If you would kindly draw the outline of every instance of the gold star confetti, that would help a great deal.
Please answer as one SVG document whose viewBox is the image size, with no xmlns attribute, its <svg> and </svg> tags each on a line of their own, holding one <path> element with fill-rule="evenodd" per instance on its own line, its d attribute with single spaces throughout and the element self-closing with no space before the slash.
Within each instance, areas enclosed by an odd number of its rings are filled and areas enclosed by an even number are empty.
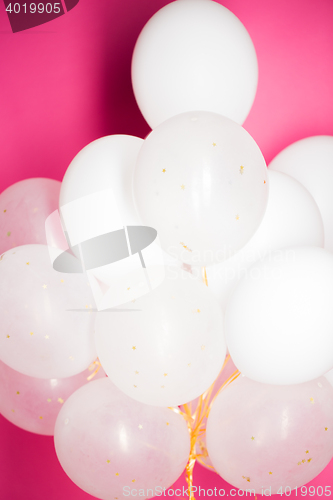
<svg viewBox="0 0 333 500">
<path fill-rule="evenodd" d="M 71 360 L 74 360 L 74 357 L 73 356 L 69 356 L 70 361 Z"/>
<path fill-rule="evenodd" d="M 241 219 L 240 218 L 239 214 L 237 214 L 235 218 L 237 220 Z"/>
<path fill-rule="evenodd" d="M 302 462 L 303 463 L 305 463 L 307 461 L 303 459 Z"/>
<path fill-rule="evenodd" d="M 15 393 L 18 395 L 21 393 L 18 391 Z"/>
<path fill-rule="evenodd" d="M 62 398 L 58 398 L 58 402 L 62 404 L 64 401 Z"/>
<path fill-rule="evenodd" d="M 245 479 L 249 482 L 250 482 L 250 478 L 245 476 L 243 476 L 241 477 Z"/>
<path fill-rule="evenodd" d="M 197 309 L 196 312 L 200 313 L 201 312 L 200 309 Z"/>
<path fill-rule="evenodd" d="M 244 166 L 240 166 L 240 167 L 239 171 L 242 176 L 244 172 Z"/>
<path fill-rule="evenodd" d="M 297 465 L 301 465 L 301 461 L 300 463 L 299 461 Z"/>
<path fill-rule="evenodd" d="M 1 262 L 3 258 L 5 254 L 4 254 L 0 256 L 0 260 Z"/>
<path fill-rule="evenodd" d="M 162 172 L 165 173 L 166 171 L 166 169 L 163 169 Z"/>
<path fill-rule="evenodd" d="M 7 233 L 8 238 L 10 235 L 11 237 L 11 232 L 10 231 L 8 232 Z"/>
<path fill-rule="evenodd" d="M 266 184 L 266 181 L 264 179 L 264 184 Z"/>
<path fill-rule="evenodd" d="M 27 262 L 26 265 L 29 265 L 31 263 Z"/>
<path fill-rule="evenodd" d="M 270 472 L 269 471 L 269 475 L 272 475 L 274 473 Z"/>
<path fill-rule="evenodd" d="M 216 143 L 214 142 L 212 144 L 214 148 L 216 145 Z"/>
<path fill-rule="evenodd" d="M 308 450 L 304 453 L 308 454 L 309 452 L 309 450 Z"/>
<path fill-rule="evenodd" d="M 160 387 L 164 389 L 166 387 L 163 385 Z"/>
<path fill-rule="evenodd" d="M 192 250 L 186 245 L 182 242 L 179 243 L 183 246 L 184 249 L 190 252 L 192 252 Z"/>
<path fill-rule="evenodd" d="M 138 427 L 140 429 L 140 431 L 143 427 L 140 423 Z"/>
<path fill-rule="evenodd" d="M 49 335 L 45 335 L 44 337 L 45 339 L 49 339 Z"/>
<path fill-rule="evenodd" d="M 314 404 L 314 400 L 311 396 L 310 400 L 311 404 Z"/>
<path fill-rule="evenodd" d="M 46 287 L 48 286 L 44 284 L 42 287 L 44 289 L 48 288 Z"/>
<path fill-rule="evenodd" d="M 135 371 L 135 374 L 138 375 L 139 373 L 139 371 Z"/>
<path fill-rule="evenodd" d="M 329 428 L 325 427 L 325 431 L 329 430 L 327 429 Z M 8 336 L 7 335 L 7 337 L 8 337 Z"/>
<path fill-rule="evenodd" d="M 106 460 L 106 461 L 109 465 L 110 461 L 110 460 Z"/>
<path fill-rule="evenodd" d="M 14 413 L 16 411 L 13 409 L 10 410 Z"/>
<path fill-rule="evenodd" d="M 133 484 L 136 480 L 134 479 L 132 480 Z"/>
<path fill-rule="evenodd" d="M 128 287 L 127 289 L 129 292 L 130 288 L 130 287 Z"/>
<path fill-rule="evenodd" d="M 166 373 L 164 373 L 164 377 L 165 377 L 169 374 Z"/>
<path fill-rule="evenodd" d="M 183 191 L 185 189 L 185 185 L 183 184 L 180 186 Z"/>
<path fill-rule="evenodd" d="M 62 283 L 64 283 L 64 280 L 62 279 L 59 281 Z"/>
<path fill-rule="evenodd" d="M 88 305 L 85 305 L 86 310 L 88 307 Z"/>
<path fill-rule="evenodd" d="M 201 347 L 201 350 L 205 350 L 205 346 L 203 344 Z"/>
<path fill-rule="evenodd" d="M 49 399 L 48 397 L 47 402 L 51 402 L 52 401 L 50 397 Z"/>
<path fill-rule="evenodd" d="M 312 459 L 313 458 L 309 458 L 307 461 L 309 462 L 307 463 L 310 463 Z"/>
<path fill-rule="evenodd" d="M 6 338 L 10 338 L 10 335 L 6 335 Z M 326 430 L 326 429 L 325 428 L 325 430 Z"/>
<path fill-rule="evenodd" d="M 136 346 L 132 346 L 132 350 L 135 351 L 136 350 Z"/>
<path fill-rule="evenodd" d="M 115 473 L 115 476 L 119 476 L 119 473 Z"/>
<path fill-rule="evenodd" d="M 255 437 L 252 436 L 251 439 L 253 442 L 255 439 Z"/>
<path fill-rule="evenodd" d="M 166 425 L 169 426 L 170 425 L 169 422 L 166 422 Z"/>
<path fill-rule="evenodd" d="M 7 210 L 6 209 L 2 212 L 6 213 Z"/>
<path fill-rule="evenodd" d="M 133 385 L 135 389 L 136 387 L 137 389 L 137 385 Z"/>
<path fill-rule="evenodd" d="M 187 363 L 189 364 L 186 366 L 190 367 L 191 365 L 191 363 Z"/>
<path fill-rule="evenodd" d="M 30 332 L 31 337 L 33 335 L 35 334 L 32 332 Z"/>
<path fill-rule="evenodd" d="M 43 417 L 41 416 L 39 416 L 39 419 L 43 419 Z"/>
</svg>

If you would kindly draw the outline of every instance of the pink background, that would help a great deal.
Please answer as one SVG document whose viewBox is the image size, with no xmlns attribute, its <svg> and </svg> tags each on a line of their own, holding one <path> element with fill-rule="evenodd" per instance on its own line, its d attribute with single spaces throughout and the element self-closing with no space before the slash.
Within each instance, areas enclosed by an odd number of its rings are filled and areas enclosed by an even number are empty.
<svg viewBox="0 0 333 500">
<path fill-rule="evenodd" d="M 24 178 L 42 176 L 61 180 L 68 165 L 77 152 L 88 143 L 101 136 L 118 133 L 143 137 L 150 131 L 136 105 L 131 88 L 130 73 L 131 54 L 138 34 L 148 19 L 160 8 L 169 2 L 165 0 L 81 0 L 71 12 L 49 23 L 24 32 L 12 34 L 3 3 L 0 7 L 0 190 Z M 249 32 L 256 48 L 259 62 L 259 85 L 256 99 L 245 126 L 257 142 L 268 162 L 282 149 L 296 140 L 313 135 L 324 134 L 333 135 L 333 0 L 219 0 L 238 16 Z M 80 500 L 92 498 L 74 485 L 63 472 L 55 456 L 52 438 L 38 436 L 18 429 L 0 416 L 0 500 Z M 205 488 L 229 487 L 221 478 L 197 465 L 195 469 L 195 484 Z M 332 461 L 324 472 L 309 484 L 313 485 L 332 485 L 333 467 Z M 177 484 L 186 484 L 182 478 Z"/>
</svg>

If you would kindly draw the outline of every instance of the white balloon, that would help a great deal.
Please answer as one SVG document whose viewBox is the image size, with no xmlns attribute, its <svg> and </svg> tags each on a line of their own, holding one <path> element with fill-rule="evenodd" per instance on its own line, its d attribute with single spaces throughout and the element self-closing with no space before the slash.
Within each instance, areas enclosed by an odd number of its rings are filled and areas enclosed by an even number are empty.
<svg viewBox="0 0 333 500">
<path fill-rule="evenodd" d="M 188 264 L 206 266 L 224 260 L 247 243 L 258 227 L 265 213 L 268 196 L 267 171 L 265 161 L 259 148 L 253 139 L 241 126 L 225 117 L 214 113 L 201 111 L 181 114 L 169 119 L 152 131 L 145 141 L 140 151 L 134 175 L 134 193 L 137 209 L 144 223 L 157 229 L 162 248 L 174 257 Z"/>
<path fill-rule="evenodd" d="M 138 220 L 132 197 L 131 186 L 133 172 L 139 151 L 144 141 L 137 137 L 122 135 L 111 135 L 96 140 L 84 147 L 75 157 L 67 169 L 63 179 L 60 194 L 60 208 L 69 203 L 92 194 L 109 189 L 113 191 L 117 206 L 123 220 L 124 225 L 137 225 Z"/>
<path fill-rule="evenodd" d="M 314 198 L 320 210 L 324 225 L 325 237 L 325 248 L 333 252 L 333 199 L 332 195 L 333 187 L 333 136 L 314 136 L 295 142 L 278 154 L 269 165 L 269 169 L 283 172 L 292 176 L 300 182 L 307 188 Z"/>
<path fill-rule="evenodd" d="M 216 301 L 206 286 L 192 279 L 188 273 L 174 269 L 168 269 L 168 277 L 163 284 L 149 294 L 124 307 L 122 311 L 102 312 L 98 314 L 95 327 L 95 339 L 98 355 L 102 365 L 108 376 L 125 394 L 141 402 L 157 406 L 175 406 L 192 400 L 200 395 L 213 383 L 222 367 L 226 353 L 226 346 L 223 333 L 223 320 L 221 311 Z"/>
<path fill-rule="evenodd" d="M 94 302 L 89 284 L 84 274 L 62 274 L 52 268 L 47 245 L 24 245 L 6 252 L 0 262 L 0 312 L 1 324 L 0 347 L 0 359 L 11 368 L 31 377 L 53 379 L 73 376 L 83 371 L 97 357 L 94 341 Z"/>
<path fill-rule="evenodd" d="M 229 297 L 239 281 L 247 272 L 253 263 L 265 257 L 272 251 L 288 247 L 305 246 L 311 246 L 324 247 L 324 231 L 322 219 L 317 205 L 310 193 L 297 181 L 288 175 L 271 170 L 268 174 L 270 188 L 267 207 L 264 217 L 258 229 L 248 243 L 241 250 L 221 264 L 207 268 L 207 276 L 209 288 L 218 299 L 224 310 Z"/>
<path fill-rule="evenodd" d="M 138 39 L 134 50 L 132 62 L 132 82 L 135 96 L 141 111 L 149 125 L 154 128 L 167 119 L 181 113 L 194 110 L 201 110 L 219 113 L 241 124 L 245 121 L 255 98 L 258 76 L 258 68 L 255 50 L 251 39 L 246 29 L 236 16 L 226 8 L 216 2 L 204 0 L 174 1 L 161 9 L 147 22 Z"/>
<path fill-rule="evenodd" d="M 246 275 L 239 283 L 229 300 L 225 318 L 225 326 L 228 349 L 235 364 L 243 375 L 262 383 L 282 385 L 289 384 L 297 384 L 312 380 L 322 375 L 333 367 L 333 257 L 331 253 L 321 248 L 302 247 L 277 251 L 251 267 Z"/>
</svg>

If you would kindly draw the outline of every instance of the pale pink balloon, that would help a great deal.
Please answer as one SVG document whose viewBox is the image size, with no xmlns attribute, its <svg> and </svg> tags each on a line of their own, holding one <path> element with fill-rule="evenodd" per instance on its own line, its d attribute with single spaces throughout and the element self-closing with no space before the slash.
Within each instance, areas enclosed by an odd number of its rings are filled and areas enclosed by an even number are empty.
<svg viewBox="0 0 333 500">
<path fill-rule="evenodd" d="M 4 363 L 0 361 L 0 412 L 4 417 L 15 425 L 25 430 L 39 434 L 46 435 L 53 435 L 56 419 L 63 403 L 69 398 L 69 396 L 79 388 L 89 382 L 88 378 L 93 375 L 92 381 L 107 376 L 101 366 L 96 374 L 94 373 L 98 366 L 93 364 L 84 371 L 74 376 L 66 378 L 50 379 L 43 379 L 26 376 L 12 369 Z"/>
<path fill-rule="evenodd" d="M 214 403 L 207 422 L 207 446 L 210 457 L 215 469 L 227 482 L 242 490 L 255 490 L 256 494 L 272 495 L 281 492 L 288 495 L 289 490 L 303 485 L 318 475 L 331 460 L 333 453 L 333 389 L 325 377 L 301 384 L 286 386 L 278 386 L 258 383 L 247 378 L 240 376 L 221 392 Z"/>
<path fill-rule="evenodd" d="M 199 456 L 199 463 L 203 466 L 210 470 L 215 470 L 208 454 L 206 440 L 206 431 L 207 418 L 205 417 L 202 422 L 202 427 L 201 427 L 204 431 L 198 438 L 196 442 L 196 452 Z M 230 377 L 237 371 L 237 369 L 233 362 L 231 358 L 229 358 L 226 363 L 223 369 L 219 375 L 214 383 L 210 398 L 210 401 L 212 401 L 222 386 L 227 380 Z M 193 414 L 197 407 L 199 402 L 199 398 L 195 399 L 187 404 L 188 408 L 191 412 Z M 179 408 L 183 411 L 185 411 L 184 405 Z"/>
<path fill-rule="evenodd" d="M 85 491 L 98 498 L 105 500 L 121 499 L 129 495 L 147 498 L 163 493 L 163 488 L 169 488 L 183 471 L 188 459 L 190 448 L 190 439 L 185 419 L 171 409 L 146 405 L 136 401 L 122 393 L 109 379 L 105 378 L 83 386 L 72 395 L 63 406 L 57 418 L 55 429 L 55 446 L 57 455 L 63 468 L 72 481 Z"/>
<path fill-rule="evenodd" d="M 30 244 L 46 244 L 45 226 L 45 222 L 48 216 L 58 208 L 61 183 L 55 180 L 46 178 L 32 178 L 23 180 L 14 184 L 1 193 L 0 198 L 0 255 L 4 252 L 10 249 L 21 245 Z"/>
</svg>

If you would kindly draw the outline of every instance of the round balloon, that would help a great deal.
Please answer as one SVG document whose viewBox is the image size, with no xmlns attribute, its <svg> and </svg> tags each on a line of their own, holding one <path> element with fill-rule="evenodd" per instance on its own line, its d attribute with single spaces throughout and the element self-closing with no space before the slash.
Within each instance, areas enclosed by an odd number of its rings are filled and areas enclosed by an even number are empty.
<svg viewBox="0 0 333 500">
<path fill-rule="evenodd" d="M 323 374 L 333 367 L 333 311 L 332 307 L 333 297 L 333 254 L 321 248 L 300 247 L 276 251 L 252 266 L 231 295 L 226 310 L 225 320 L 226 338 L 229 351 L 237 368 L 246 376 L 256 381 L 271 384 L 295 384 L 312 380 Z"/>
<path fill-rule="evenodd" d="M 219 113 L 241 124 L 245 121 L 253 103 L 257 87 L 258 73 L 257 59 L 254 47 L 248 32 L 236 16 L 225 7 L 216 2 L 204 0 L 187 0 L 173 2 L 160 9 L 148 22 L 143 29 L 135 46 L 132 62 L 132 82 L 135 96 L 140 109 L 147 122 L 153 128 L 172 116 L 188 111 L 201 110 Z"/>
<path fill-rule="evenodd" d="M 109 379 L 106 378 L 92 382 L 76 391 L 64 404 L 58 416 L 55 428 L 55 447 L 58 458 L 64 470 L 76 485 L 92 495 L 103 500 L 112 500 L 126 496 L 138 496 L 148 498 L 163 494 L 164 488 L 168 488 L 176 481 L 186 465 L 190 450 L 190 437 L 185 420 L 171 409 L 153 407 L 139 403 L 128 397 L 115 387 Z"/>
<path fill-rule="evenodd" d="M 267 171 L 262 153 L 253 139 L 240 125 L 218 114 L 200 111 L 182 114 L 171 118 L 153 130 L 144 143 L 140 151 L 134 175 L 134 194 L 138 210 L 144 224 L 154 227 L 158 232 L 162 248 L 174 257 L 192 265 L 207 266 L 224 260 L 247 243 L 258 227 L 265 213 L 268 196 Z"/>
<path fill-rule="evenodd" d="M 25 430 L 39 434 L 46 435 L 53 435 L 56 418 L 63 404 L 73 392 L 82 386 L 88 383 L 91 376 L 95 380 L 105 376 L 105 372 L 101 367 L 95 375 L 93 370 L 97 369 L 95 364 L 90 365 L 90 367 L 81 373 L 71 377 L 65 378 L 41 379 L 24 375 L 12 369 L 4 363 L 0 361 L 0 412 L 4 417 L 15 425 Z"/>
<path fill-rule="evenodd" d="M 58 206 L 61 183 L 55 180 L 46 178 L 33 178 L 23 180 L 14 184 L 1 193 L 0 198 L 0 255 L 4 252 L 10 249 L 21 245 L 30 244 L 46 244 L 45 223 L 47 218 Z"/>
<path fill-rule="evenodd" d="M 239 281 L 247 272 L 253 263 L 263 258 L 272 251 L 288 247 L 301 246 L 311 246 L 324 247 L 324 231 L 323 224 L 319 209 L 311 194 L 297 181 L 288 175 L 268 169 L 268 176 L 270 188 L 267 209 L 263 219 L 258 229 L 248 243 L 236 254 L 217 266 L 212 266 L 207 269 L 207 278 L 210 289 L 218 299 L 224 310 L 231 293 Z"/>
<path fill-rule="evenodd" d="M 269 165 L 269 169 L 283 172 L 292 176 L 300 182 L 307 188 L 314 198 L 318 206 L 321 213 L 324 225 L 325 235 L 325 246 L 328 250 L 333 251 L 333 202 L 332 198 L 333 178 L 333 136 L 314 136 L 293 143 L 277 155 Z"/>
<path fill-rule="evenodd" d="M 274 386 L 256 382 L 244 377 L 239 377 L 219 394 L 211 409 L 207 424 L 207 447 L 210 458 L 217 472 L 229 483 L 242 490 L 266 496 L 277 494 L 289 496 L 291 491 L 314 479 L 326 467 L 333 455 L 333 389 L 324 377 L 302 384 L 286 386 Z"/>
<path fill-rule="evenodd" d="M 168 270 L 168 278 L 157 288 L 119 311 L 112 311 L 98 314 L 95 327 L 95 338 L 98 355 L 104 369 L 112 381 L 127 395 L 141 402 L 157 406 L 176 406 L 191 400 L 203 393 L 216 378 L 222 366 L 226 353 L 226 346 L 223 333 L 223 320 L 220 307 L 206 286 L 190 278 L 190 274 L 173 268 Z"/>
<path fill-rule="evenodd" d="M 0 347 L 0 359 L 10 367 L 26 375 L 39 378 L 56 378 L 69 377 L 83 371 L 97 357 L 94 341 L 94 304 L 90 288 L 86 278 L 83 274 L 66 274 L 57 272 L 52 268 L 47 245 L 25 245 L 6 252 L 2 257 L 0 263 L 0 310 L 1 324 Z"/>
</svg>

